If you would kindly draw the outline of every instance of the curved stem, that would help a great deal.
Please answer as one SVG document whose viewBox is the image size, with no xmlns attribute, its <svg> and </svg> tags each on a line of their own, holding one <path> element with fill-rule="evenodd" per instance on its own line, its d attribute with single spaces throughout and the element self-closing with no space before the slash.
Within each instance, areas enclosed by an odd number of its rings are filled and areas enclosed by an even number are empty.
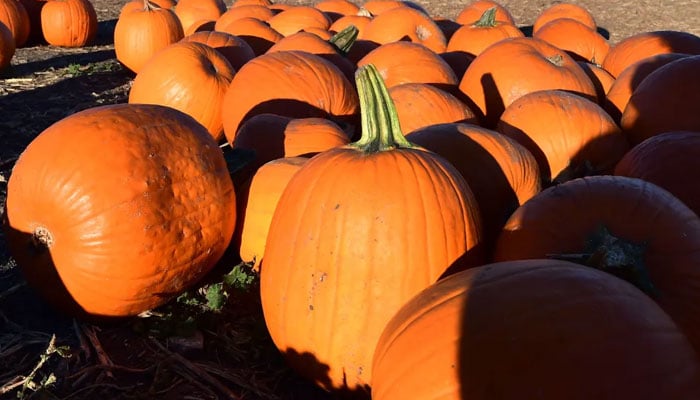
<svg viewBox="0 0 700 400">
<path fill-rule="evenodd" d="M 350 145 L 367 154 L 399 148 L 411 148 L 416 147 L 406 139 L 401 129 L 396 109 L 382 78 L 374 65 L 370 64 L 358 68 L 356 75 L 356 80 L 360 102 L 361 118 L 361 139 Z"/>
<path fill-rule="evenodd" d="M 478 27 L 482 27 L 486 28 L 490 27 L 494 27 L 497 25 L 496 21 L 496 17 L 497 7 L 494 6 L 488 9 L 483 13 L 478 21 L 473 24 L 473 26 Z"/>
<path fill-rule="evenodd" d="M 338 52 L 346 56 L 355 42 L 359 33 L 359 29 L 355 25 L 350 25 L 334 35 L 328 40 L 335 48 Z"/>
</svg>

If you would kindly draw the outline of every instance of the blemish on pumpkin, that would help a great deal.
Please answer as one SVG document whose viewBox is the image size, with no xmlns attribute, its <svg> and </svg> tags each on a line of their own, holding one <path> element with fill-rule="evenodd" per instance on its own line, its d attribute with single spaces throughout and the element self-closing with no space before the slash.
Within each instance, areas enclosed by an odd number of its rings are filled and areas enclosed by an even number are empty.
<svg viewBox="0 0 700 400">
<path fill-rule="evenodd" d="M 419 24 L 416 28 L 415 32 L 417 36 L 421 41 L 424 40 L 428 39 L 431 35 L 431 33 L 429 29 L 424 26 L 420 25 Z"/>
<path fill-rule="evenodd" d="M 548 61 L 556 66 L 560 67 L 564 65 L 563 60 L 563 56 L 560 54 L 556 54 L 556 55 L 548 57 L 547 58 Z"/>
<path fill-rule="evenodd" d="M 42 253 L 47 250 L 50 249 L 53 244 L 54 240 L 49 230 L 46 227 L 40 226 L 33 231 L 31 239 L 31 244 L 34 250 L 38 253 Z"/>
</svg>

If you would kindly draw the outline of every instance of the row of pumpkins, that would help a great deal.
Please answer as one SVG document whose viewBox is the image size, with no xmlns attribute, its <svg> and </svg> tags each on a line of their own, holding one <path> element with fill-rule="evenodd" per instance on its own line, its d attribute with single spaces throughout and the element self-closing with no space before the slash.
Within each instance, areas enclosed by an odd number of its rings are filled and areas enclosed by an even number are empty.
<svg viewBox="0 0 700 400">
<path fill-rule="evenodd" d="M 611 45 L 597 32 L 594 18 L 582 7 L 562 2 L 541 12 L 527 38 L 504 6 L 484 0 L 468 3 L 455 20 L 433 19 L 415 2 L 369 0 L 361 7 L 344 0 L 325 0 L 312 6 L 293 6 L 261 0 L 237 0 L 229 10 L 218 0 L 173 3 L 137 1 L 126 4 L 115 27 L 116 58 L 135 73 L 128 103 L 91 108 L 60 120 L 40 134 L 19 157 L 9 181 L 4 225 L 9 247 L 30 284 L 60 311 L 87 318 L 132 316 L 163 304 L 199 282 L 231 247 L 259 272 L 264 319 L 275 344 L 299 374 L 332 391 L 374 399 L 493 398 L 582 399 L 700 399 L 700 194 L 695 183 L 700 160 L 700 36 L 678 31 L 644 32 Z M 254 150 L 255 158 L 232 175 L 226 156 L 233 149 Z"/>
</svg>

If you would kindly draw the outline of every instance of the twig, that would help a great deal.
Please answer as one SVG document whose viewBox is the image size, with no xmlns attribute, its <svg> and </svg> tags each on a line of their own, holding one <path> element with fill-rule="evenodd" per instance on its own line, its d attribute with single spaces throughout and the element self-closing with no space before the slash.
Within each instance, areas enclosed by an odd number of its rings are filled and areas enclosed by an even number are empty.
<svg viewBox="0 0 700 400">
<path fill-rule="evenodd" d="M 82 325 L 81 329 L 90 342 L 95 352 L 100 364 L 110 367 L 114 367 L 114 364 L 103 348 L 100 342 L 94 327 L 91 326 L 89 327 Z M 105 374 L 114 380 L 114 376 L 110 369 L 106 369 Z"/>
<path fill-rule="evenodd" d="M 21 386 L 25 388 L 31 386 L 32 386 L 34 377 L 50 357 L 50 355 L 58 351 L 55 345 L 56 338 L 55 334 L 52 335 L 47 348 L 40 358 L 38 362 L 31 372 L 25 377 L 21 377 L 19 376 L 12 381 L 0 387 L 0 394 L 5 394 Z"/>
<path fill-rule="evenodd" d="M 163 352 L 174 359 L 183 366 L 200 378 L 214 386 L 219 391 L 227 396 L 227 398 L 237 400 L 242 398 L 236 394 L 211 375 L 204 371 L 182 356 L 169 350 L 154 338 L 150 340 Z"/>
</svg>

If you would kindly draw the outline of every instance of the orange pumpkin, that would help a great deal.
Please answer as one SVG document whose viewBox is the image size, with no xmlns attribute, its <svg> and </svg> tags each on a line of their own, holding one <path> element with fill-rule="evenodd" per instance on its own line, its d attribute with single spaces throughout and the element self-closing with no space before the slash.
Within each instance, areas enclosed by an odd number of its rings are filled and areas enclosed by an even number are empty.
<svg viewBox="0 0 700 400">
<path fill-rule="evenodd" d="M 527 148 L 535 157 L 539 165 L 543 184 L 560 183 L 578 177 L 597 174 L 611 173 L 615 165 L 629 148 L 626 138 L 610 116 L 596 103 L 580 96 L 561 90 L 545 90 L 527 94 L 519 98 L 505 109 L 497 125 L 497 131 L 514 139 Z"/>
<path fill-rule="evenodd" d="M 0 21 L 0 71 L 6 68 L 10 65 L 15 52 L 15 42 L 11 31 Z"/>
<path fill-rule="evenodd" d="M 379 340 L 373 361 L 372 400 L 430 399 L 459 400 L 526 399 L 553 400 L 694 398 L 700 391 L 700 367 L 697 357 L 681 330 L 653 301 L 630 285 L 599 271 L 583 268 L 570 262 L 538 259 L 489 264 L 468 270 L 442 280 L 423 291 L 404 305 L 388 323 Z"/>
<path fill-rule="evenodd" d="M 357 62 L 358 67 L 371 64 L 375 65 L 380 72 L 387 88 L 406 83 L 429 83 L 451 91 L 458 83 L 457 77 L 449 65 L 438 55 L 423 45 L 416 43 L 400 41 L 381 45 L 370 52 Z"/>
<path fill-rule="evenodd" d="M 606 109 L 618 123 L 628 103 L 630 98 L 635 90 L 644 79 L 655 70 L 671 62 L 687 56 L 687 54 L 671 53 L 663 53 L 657 55 L 645 58 L 634 63 L 621 72 L 610 87 L 606 95 Z"/>
<path fill-rule="evenodd" d="M 398 8 L 411 8 L 428 15 L 428 12 L 423 7 L 416 3 L 406 0 L 367 0 L 363 2 L 361 9 L 367 11 L 373 16 L 377 16 L 391 10 Z"/>
<path fill-rule="evenodd" d="M 523 32 L 513 24 L 497 21 L 496 18 L 497 7 L 492 7 L 484 12 L 481 18 L 477 21 L 473 23 L 464 25 L 455 31 L 447 46 L 446 51 L 450 52 L 459 51 L 476 56 L 492 44 L 503 39 L 513 37 L 524 37 Z"/>
<path fill-rule="evenodd" d="M 354 3 L 348 0 L 320 0 L 313 6 L 325 13 L 329 18 L 333 22 L 344 16 L 355 15 L 358 13 L 360 8 Z"/>
<path fill-rule="evenodd" d="M 616 78 L 626 68 L 636 62 L 645 58 L 660 54 L 671 53 L 679 53 L 695 55 L 700 55 L 700 37 L 687 32 L 666 30 L 668 31 L 655 31 L 639 33 L 625 38 L 612 46 L 602 64 L 603 68 Z"/>
<path fill-rule="evenodd" d="M 91 43 L 95 38 L 97 34 L 98 23 L 96 11 L 89 0 L 50 0 L 42 7 L 41 14 L 41 27 L 44 38 L 50 45 L 66 47 L 82 47 Z"/>
<path fill-rule="evenodd" d="M 371 17 L 364 15 L 348 15 L 341 17 L 334 21 L 329 28 L 330 31 L 335 32 L 339 32 L 351 26 L 355 26 L 358 30 L 358 38 L 361 34 L 361 33 L 371 21 Z"/>
<path fill-rule="evenodd" d="M 30 20 L 27 12 L 22 3 L 16 0 L 0 0 L 0 23 L 4 24 L 11 31 L 15 44 L 15 48 L 21 48 L 27 41 L 30 34 Z"/>
<path fill-rule="evenodd" d="M 18 0 L 24 6 L 29 18 L 29 25 L 30 31 L 28 39 L 25 45 L 32 44 L 43 44 L 43 34 L 41 30 L 41 10 L 46 3 L 46 0 Z"/>
<path fill-rule="evenodd" d="M 189 115 L 202 124 L 217 142 L 223 139 L 222 107 L 223 97 L 235 73 L 234 69 L 224 56 L 209 46 L 194 42 L 179 42 L 167 47 L 152 57 L 139 72 L 134 80 L 129 93 L 129 103 L 156 104 L 172 107 Z"/>
<path fill-rule="evenodd" d="M 372 355 L 381 331 L 390 317 L 404 302 L 436 280 L 452 266 L 468 267 L 467 260 L 480 242 L 480 224 L 472 193 L 454 167 L 441 157 L 408 143 L 400 130 L 387 92 L 376 69 L 369 65 L 358 69 L 357 84 L 362 105 L 362 138 L 353 144 L 323 152 L 312 158 L 292 177 L 280 198 L 270 224 L 260 278 L 261 301 L 266 325 L 275 344 L 298 373 L 330 390 L 361 390 L 370 384 Z"/>
<path fill-rule="evenodd" d="M 380 14 L 374 17 L 361 33 L 360 39 L 374 42 L 380 44 L 384 44 L 402 41 L 408 41 L 421 44 L 436 53 L 444 52 L 447 44 L 447 41 L 440 27 L 426 14 L 410 7 L 396 7 Z"/>
<path fill-rule="evenodd" d="M 554 4 L 544 10 L 538 15 L 533 24 L 533 35 L 549 22 L 559 19 L 572 19 L 577 21 L 594 31 L 598 28 L 594 16 L 585 8 L 577 4 L 564 2 Z"/>
<path fill-rule="evenodd" d="M 194 33 L 183 38 L 182 41 L 187 42 L 198 42 L 210 46 L 216 50 L 228 60 L 232 67 L 236 70 L 240 69 L 243 65 L 255 57 L 255 54 L 246 41 L 234 35 L 225 32 L 213 31 L 203 31 Z"/>
<path fill-rule="evenodd" d="M 180 294 L 204 276 L 222 256 L 231 238 L 235 223 L 235 197 L 232 184 L 222 152 L 206 130 L 192 118 L 174 109 L 156 105 L 118 104 L 93 108 L 70 115 L 47 128 L 32 141 L 19 158 L 8 181 L 5 229 L 9 248 L 29 283 L 58 310 L 79 317 L 109 317 L 132 316 L 161 305 Z"/>
<path fill-rule="evenodd" d="M 634 91 L 621 116 L 620 125 L 631 143 L 635 145 L 652 136 L 668 131 L 677 130 L 700 131 L 700 115 L 696 106 L 700 103 L 700 55 L 679 58 L 651 72 L 639 85 Z"/>
<path fill-rule="evenodd" d="M 253 264 L 253 269 L 259 271 L 265 251 L 265 245 L 271 220 L 280 197 L 292 176 L 310 159 L 305 157 L 285 157 L 270 161 L 258 168 L 249 185 L 246 195 L 238 201 L 245 201 L 241 206 L 242 211 L 239 215 L 237 229 L 241 230 L 240 256 L 242 260 Z"/>
<path fill-rule="evenodd" d="M 284 36 L 287 36 L 308 28 L 318 28 L 326 30 L 330 27 L 331 21 L 329 17 L 321 11 L 311 6 L 296 6 L 275 15 L 268 20 L 269 25 Z"/>
<path fill-rule="evenodd" d="M 270 49 L 273 45 L 284 37 L 284 36 L 269 26 L 269 24 L 256 18 L 250 17 L 244 17 L 234 21 L 223 27 L 216 29 L 219 31 L 225 32 L 239 37 L 245 40 L 252 49 L 256 56 L 262 55 Z"/>
<path fill-rule="evenodd" d="M 475 111 L 481 112 L 485 117 L 483 121 L 486 127 L 493 127 L 505 108 L 525 94 L 536 91 L 550 89 L 560 89 L 580 93 L 595 101 L 597 94 L 594 85 L 580 66 L 566 52 L 538 39 L 525 37 L 505 39 L 493 44 L 472 61 L 461 80 L 459 88 L 473 103 Z"/>
<path fill-rule="evenodd" d="M 184 38 L 184 32 L 181 24 L 176 14 L 172 10 L 155 6 L 147 0 L 143 0 L 143 8 L 122 13 L 116 23 L 114 33 L 114 45 L 117 60 L 133 72 L 138 73 L 142 66 L 158 51 Z"/>
<path fill-rule="evenodd" d="M 143 9 L 143 0 L 131 0 L 124 5 L 120 11 L 120 14 L 125 12 L 132 11 L 140 9 Z M 148 0 L 152 5 L 157 6 L 163 8 L 173 9 L 176 5 L 176 1 L 172 0 Z"/>
<path fill-rule="evenodd" d="M 493 245 L 504 224 L 517 207 L 538 193 L 541 188 L 540 174 L 537 162 L 529 150 L 514 140 L 498 132 L 467 123 L 447 123 L 428 126 L 414 131 L 405 136 L 409 141 L 436 153 L 448 160 L 460 172 L 473 192 L 479 209 L 483 228 L 483 243 L 487 254 L 491 253 Z"/>
<path fill-rule="evenodd" d="M 576 20 L 569 18 L 558 18 L 547 23 L 534 33 L 533 37 L 543 40 L 561 49 L 566 51 L 576 59 L 580 61 L 585 61 L 597 64 L 601 64 L 605 58 L 609 50 L 610 46 L 605 38 L 595 30 L 584 24 Z"/>
<path fill-rule="evenodd" d="M 223 0 L 178 0 L 174 10 L 181 23 L 184 32 L 192 33 L 191 25 L 198 21 L 204 20 L 211 21 L 216 21 L 226 10 L 226 6 Z"/>
<path fill-rule="evenodd" d="M 215 27 L 215 21 L 208 19 L 201 19 L 191 23 L 188 28 L 184 32 L 184 36 L 188 36 L 198 32 L 205 32 L 214 31 Z"/>
<path fill-rule="evenodd" d="M 273 4 L 271 0 L 236 0 L 232 3 L 231 8 L 233 8 L 250 5 L 261 5 L 266 7 L 270 7 L 274 5 Z"/>
<path fill-rule="evenodd" d="M 495 19 L 500 22 L 515 25 L 515 20 L 507 8 L 497 2 L 489 0 L 475 0 L 464 6 L 455 19 L 456 22 L 462 25 L 467 25 L 472 24 L 479 20 L 487 10 L 495 7 L 496 9 Z"/>
<path fill-rule="evenodd" d="M 700 347 L 700 292 L 694 289 L 700 284 L 700 218 L 676 197 L 658 186 L 640 179 L 617 176 L 592 176 L 574 180 L 546 189 L 521 206 L 509 219 L 497 243 L 493 260 L 500 261 L 547 257 L 574 260 L 589 267 L 599 269 L 629 281 L 651 297 L 684 331 L 697 351 Z"/>
<path fill-rule="evenodd" d="M 274 12 L 268 7 L 261 5 L 247 5 L 245 6 L 233 7 L 225 12 L 216 20 L 215 27 L 216 30 L 221 30 L 234 21 L 243 18 L 250 17 L 258 19 L 262 21 L 266 21 L 274 15 Z"/>
<path fill-rule="evenodd" d="M 424 127 L 435 124 L 457 122 L 465 122 L 478 123 L 478 119 L 475 113 L 465 104 L 453 95 L 432 85 L 423 83 L 406 83 L 390 87 L 389 94 L 395 106 L 402 131 L 407 134 Z"/>
<path fill-rule="evenodd" d="M 248 119 L 258 114 L 270 113 L 294 117 L 318 117 L 330 119 L 342 125 L 354 122 L 358 111 L 358 99 L 353 86 L 337 67 L 319 56 L 299 51 L 284 51 L 265 54 L 255 58 L 243 66 L 234 77 L 224 97 L 223 111 L 224 132 L 229 143 L 233 143 L 240 125 Z"/>
<path fill-rule="evenodd" d="M 605 110 L 609 112 L 606 97 L 608 92 L 615 83 L 616 79 L 599 65 L 584 61 L 579 61 L 578 64 L 584 71 L 591 80 L 595 87 L 597 94 L 597 102 L 606 109 Z M 613 120 L 618 120 L 614 117 L 613 115 Z"/>
</svg>

